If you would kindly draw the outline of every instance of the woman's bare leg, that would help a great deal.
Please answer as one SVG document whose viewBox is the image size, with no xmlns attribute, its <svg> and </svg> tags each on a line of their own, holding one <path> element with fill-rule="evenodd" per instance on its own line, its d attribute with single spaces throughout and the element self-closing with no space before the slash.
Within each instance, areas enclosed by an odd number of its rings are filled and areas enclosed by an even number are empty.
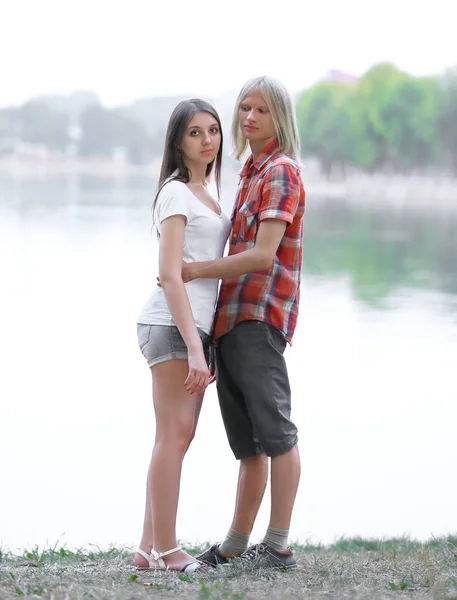
<svg viewBox="0 0 457 600">
<path fill-rule="evenodd" d="M 145 517 L 142 537 L 140 547 L 149 554 L 152 548 L 159 552 L 171 549 L 177 545 L 176 532 L 176 520 L 181 473 L 182 461 L 194 436 L 202 404 L 203 396 L 190 396 L 183 385 L 188 373 L 187 360 L 170 360 L 152 367 L 154 408 L 156 419 L 156 434 L 155 443 L 148 472 Z M 168 556 L 164 559 L 169 568 L 180 569 L 191 561 L 193 557 L 182 551 Z M 136 553 L 134 563 L 138 566 L 147 566 L 146 560 Z"/>
</svg>

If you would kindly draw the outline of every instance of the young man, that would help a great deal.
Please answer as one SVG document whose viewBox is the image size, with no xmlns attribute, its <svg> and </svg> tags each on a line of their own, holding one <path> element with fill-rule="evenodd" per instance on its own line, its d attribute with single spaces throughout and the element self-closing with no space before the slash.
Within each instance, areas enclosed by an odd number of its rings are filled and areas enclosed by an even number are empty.
<svg viewBox="0 0 457 600">
<path fill-rule="evenodd" d="M 290 418 L 291 402 L 289 381 L 283 354 L 287 342 L 291 342 L 297 319 L 299 301 L 305 195 L 299 169 L 299 140 L 292 102 L 287 92 L 279 82 L 267 77 L 262 77 L 248 82 L 241 91 L 236 104 L 232 128 L 237 158 L 241 158 L 249 143 L 251 154 L 242 170 L 232 219 L 229 256 L 213 261 L 189 264 L 184 267 L 183 276 L 186 281 L 197 278 L 221 278 L 222 282 L 212 337 L 216 344 L 216 367 L 218 396 L 229 443 L 240 465 L 235 511 L 231 528 L 222 544 L 215 544 L 198 558 L 214 566 L 239 556 L 246 561 L 254 560 L 267 567 L 296 567 L 296 561 L 287 544 L 290 522 L 300 475 L 300 460 L 297 445 L 297 429 Z M 271 515 L 269 527 L 262 542 L 248 548 L 249 537 L 263 497 L 268 477 L 268 457 L 271 457 Z"/>
</svg>

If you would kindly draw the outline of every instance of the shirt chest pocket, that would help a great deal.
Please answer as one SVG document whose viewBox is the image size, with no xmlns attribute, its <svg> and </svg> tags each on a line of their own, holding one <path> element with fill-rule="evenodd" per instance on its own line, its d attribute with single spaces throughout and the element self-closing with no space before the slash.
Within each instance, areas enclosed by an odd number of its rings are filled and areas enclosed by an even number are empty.
<svg viewBox="0 0 457 600">
<path fill-rule="evenodd" d="M 249 207 L 245 205 L 239 210 L 239 239 L 242 241 L 248 241 L 253 239 L 256 237 L 258 229 L 258 214 L 257 210 L 254 211 Z"/>
</svg>

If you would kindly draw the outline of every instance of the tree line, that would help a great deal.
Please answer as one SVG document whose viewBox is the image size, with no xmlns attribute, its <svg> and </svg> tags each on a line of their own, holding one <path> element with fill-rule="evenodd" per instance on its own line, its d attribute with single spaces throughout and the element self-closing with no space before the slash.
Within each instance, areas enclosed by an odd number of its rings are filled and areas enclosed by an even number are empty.
<svg viewBox="0 0 457 600">
<path fill-rule="evenodd" d="M 112 158 L 120 154 L 130 162 L 136 164 L 145 164 L 162 152 L 168 118 L 173 108 L 181 98 L 154 98 L 137 101 L 130 105 L 110 109 L 103 106 L 93 92 L 77 92 L 68 96 L 46 96 L 35 98 L 18 107 L 11 107 L 0 110 L 0 154 L 10 154 L 21 150 L 25 144 L 37 149 L 85 157 L 103 157 Z"/>
<path fill-rule="evenodd" d="M 297 112 L 303 155 L 317 157 L 326 172 L 343 172 L 355 168 L 368 171 L 409 172 L 414 170 L 457 173 L 457 67 L 441 76 L 413 77 L 397 69 L 394 65 L 386 63 L 374 66 L 359 79 L 354 81 L 321 81 L 303 92 L 298 98 Z"/>
<path fill-rule="evenodd" d="M 352 169 L 368 171 L 410 172 L 415 170 L 453 173 L 457 177 L 457 68 L 440 76 L 414 77 L 399 70 L 392 64 L 380 64 L 373 67 L 359 79 L 353 81 L 323 80 L 302 92 L 297 99 L 297 115 L 303 155 L 317 158 L 326 173 L 344 173 Z M 145 163 L 162 152 L 165 130 L 169 114 L 181 97 L 144 99 L 127 106 L 110 109 L 103 107 L 96 95 L 91 92 L 78 92 L 67 97 L 55 96 L 35 98 L 19 107 L 11 107 L 0 110 L 0 153 L 11 153 L 22 143 L 40 146 L 48 150 L 88 157 L 112 157 L 120 152 L 131 163 Z"/>
</svg>

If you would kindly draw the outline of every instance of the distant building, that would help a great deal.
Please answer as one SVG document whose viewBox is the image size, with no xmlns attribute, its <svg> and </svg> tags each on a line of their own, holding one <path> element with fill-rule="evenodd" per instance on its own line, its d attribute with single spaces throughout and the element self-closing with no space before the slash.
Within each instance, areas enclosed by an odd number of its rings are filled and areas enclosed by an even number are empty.
<svg viewBox="0 0 457 600">
<path fill-rule="evenodd" d="M 336 69 L 329 69 L 327 78 L 330 80 L 349 83 L 358 81 L 358 77 L 344 72 Z"/>
</svg>

